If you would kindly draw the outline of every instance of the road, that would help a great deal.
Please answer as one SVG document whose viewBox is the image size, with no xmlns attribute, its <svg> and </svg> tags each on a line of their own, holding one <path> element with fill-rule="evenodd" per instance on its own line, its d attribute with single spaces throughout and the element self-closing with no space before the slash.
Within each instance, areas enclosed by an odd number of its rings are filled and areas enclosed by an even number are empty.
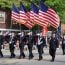
<svg viewBox="0 0 65 65">
<path fill-rule="evenodd" d="M 25 51 L 26 58 L 24 59 L 18 59 L 19 55 L 19 50 L 15 50 L 16 58 L 11 59 L 9 58 L 10 54 L 9 50 L 2 50 L 4 55 L 4 58 L 0 58 L 0 65 L 65 65 L 65 56 L 63 55 L 62 54 L 62 49 L 57 49 L 55 61 L 54 62 L 50 62 L 51 58 L 51 55 L 50 57 L 48 49 L 45 48 L 44 50 L 43 59 L 44 60 L 38 61 L 38 54 L 37 50 L 33 50 L 34 58 L 31 60 L 28 59 L 28 51 L 29 50 Z"/>
</svg>

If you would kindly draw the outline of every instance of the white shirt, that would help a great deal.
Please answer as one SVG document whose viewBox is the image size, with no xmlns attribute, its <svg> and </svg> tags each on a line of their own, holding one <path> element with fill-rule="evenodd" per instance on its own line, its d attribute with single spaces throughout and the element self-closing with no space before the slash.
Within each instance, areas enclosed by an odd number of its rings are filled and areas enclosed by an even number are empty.
<svg viewBox="0 0 65 65">
<path fill-rule="evenodd" d="M 43 43 L 41 42 L 40 42 L 42 38 L 38 38 L 38 42 L 36 43 L 39 45 Z"/>
</svg>

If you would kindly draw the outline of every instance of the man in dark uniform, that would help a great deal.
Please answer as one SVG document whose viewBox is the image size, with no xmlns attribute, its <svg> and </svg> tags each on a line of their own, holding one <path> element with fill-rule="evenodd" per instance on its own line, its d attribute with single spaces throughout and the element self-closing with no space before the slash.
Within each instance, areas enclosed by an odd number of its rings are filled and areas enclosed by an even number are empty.
<svg viewBox="0 0 65 65">
<path fill-rule="evenodd" d="M 22 32 L 19 37 L 19 42 L 20 54 L 19 59 L 24 58 L 25 58 L 24 50 L 25 40 L 23 32 Z"/>
<path fill-rule="evenodd" d="M 7 32 L 3 34 L 3 42 L 4 40 L 3 48 L 5 49 L 6 44 L 9 44 L 10 37 L 9 32 Z"/>
<path fill-rule="evenodd" d="M 9 45 L 10 52 L 11 54 L 10 58 L 14 58 L 15 56 L 14 52 L 17 39 L 15 35 L 15 33 L 11 33 Z"/>
<path fill-rule="evenodd" d="M 62 43 L 62 47 L 63 55 L 65 55 L 65 33 L 63 36 Z"/>
<path fill-rule="evenodd" d="M 39 61 L 43 59 L 42 55 L 43 53 L 43 47 L 46 46 L 46 41 L 44 37 L 40 35 L 38 35 L 37 45 L 39 56 L 39 60 L 38 58 Z"/>
<path fill-rule="evenodd" d="M 3 35 L 0 35 L 0 56 L 3 57 L 2 51 L 1 51 L 3 43 Z"/>
<path fill-rule="evenodd" d="M 58 39 L 56 37 L 55 33 L 53 33 L 51 39 L 50 38 L 49 48 L 49 52 L 52 57 L 52 60 L 51 61 L 53 62 L 55 58 L 56 48 L 58 48 L 59 44 Z"/>
<path fill-rule="evenodd" d="M 32 59 L 34 57 L 32 52 L 33 44 L 33 36 L 31 34 L 29 37 L 28 50 L 29 48 L 29 59 Z"/>
<path fill-rule="evenodd" d="M 34 57 L 32 52 L 33 44 L 33 39 L 32 32 L 30 32 L 30 34 L 29 32 L 27 36 L 26 34 L 26 43 L 28 47 L 29 53 L 29 59 L 32 59 Z"/>
<path fill-rule="evenodd" d="M 5 32 L 4 39 L 5 44 L 9 43 L 10 36 L 8 32 L 7 35 Z"/>
</svg>

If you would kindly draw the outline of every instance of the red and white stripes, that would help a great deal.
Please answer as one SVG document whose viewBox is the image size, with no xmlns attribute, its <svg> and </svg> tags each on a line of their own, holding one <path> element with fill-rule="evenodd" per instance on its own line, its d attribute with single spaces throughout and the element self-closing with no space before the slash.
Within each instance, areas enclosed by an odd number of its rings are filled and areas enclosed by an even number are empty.
<svg viewBox="0 0 65 65">
<path fill-rule="evenodd" d="M 50 8 L 49 8 L 47 12 L 45 12 L 39 11 L 39 18 L 41 22 L 44 21 L 48 23 L 55 28 L 57 28 L 59 25 L 59 18 L 55 11 Z"/>
<path fill-rule="evenodd" d="M 12 10 L 11 19 L 18 22 L 19 22 L 20 18 L 19 17 L 19 13 L 17 13 L 13 11 Z"/>
</svg>

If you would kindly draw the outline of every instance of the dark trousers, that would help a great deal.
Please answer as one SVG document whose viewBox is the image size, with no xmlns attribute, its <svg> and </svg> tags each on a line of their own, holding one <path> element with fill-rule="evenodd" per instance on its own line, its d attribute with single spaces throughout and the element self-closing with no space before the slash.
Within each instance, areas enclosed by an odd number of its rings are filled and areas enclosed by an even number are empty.
<svg viewBox="0 0 65 65">
<path fill-rule="evenodd" d="M 0 50 L 0 56 L 3 57 L 3 55 L 1 49 Z"/>
<path fill-rule="evenodd" d="M 28 44 L 29 55 L 29 59 L 32 58 L 33 58 L 32 47 L 34 46 L 32 44 Z"/>
<path fill-rule="evenodd" d="M 49 52 L 52 57 L 52 61 L 54 61 L 55 57 L 56 49 L 51 49 L 50 47 Z"/>
<path fill-rule="evenodd" d="M 14 51 L 15 49 L 14 45 L 10 44 L 9 47 L 11 55 L 11 58 L 15 57 Z"/>
<path fill-rule="evenodd" d="M 42 45 L 37 45 L 39 55 L 39 59 L 42 59 L 43 49 L 43 45 L 41 44 Z"/>
<path fill-rule="evenodd" d="M 63 55 L 65 55 L 65 47 L 62 47 Z"/>
<path fill-rule="evenodd" d="M 20 51 L 20 55 L 19 57 L 20 59 L 23 55 L 23 59 L 25 57 L 24 50 L 24 44 L 19 44 Z"/>
</svg>

